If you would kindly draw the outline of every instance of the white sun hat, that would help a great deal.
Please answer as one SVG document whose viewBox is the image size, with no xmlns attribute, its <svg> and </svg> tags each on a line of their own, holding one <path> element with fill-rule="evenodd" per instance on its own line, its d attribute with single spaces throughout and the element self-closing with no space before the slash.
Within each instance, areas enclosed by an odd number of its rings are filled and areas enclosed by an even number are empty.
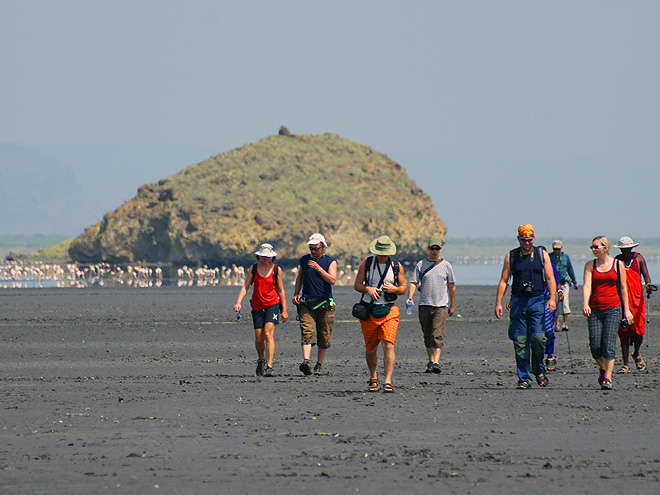
<svg viewBox="0 0 660 495">
<path fill-rule="evenodd" d="M 270 257 L 276 257 L 277 255 L 272 245 L 268 243 L 265 243 L 261 244 L 260 249 L 255 253 L 257 256 Z"/>
</svg>

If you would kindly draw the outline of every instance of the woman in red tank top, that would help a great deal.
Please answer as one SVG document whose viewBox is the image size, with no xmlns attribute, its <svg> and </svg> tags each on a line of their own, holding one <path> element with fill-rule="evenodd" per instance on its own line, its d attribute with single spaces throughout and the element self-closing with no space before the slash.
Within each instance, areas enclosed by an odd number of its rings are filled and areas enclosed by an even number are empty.
<svg viewBox="0 0 660 495">
<path fill-rule="evenodd" d="M 236 303 L 233 308 L 235 312 L 240 312 L 242 301 L 247 294 L 249 287 L 254 283 L 253 295 L 251 301 L 253 325 L 255 332 L 255 345 L 258 355 L 256 374 L 260 376 L 273 376 L 273 361 L 275 348 L 274 333 L 275 326 L 281 321 L 286 322 L 288 318 L 285 293 L 282 278 L 282 269 L 275 264 L 277 254 L 271 244 L 264 243 L 255 254 L 258 262 L 249 269 L 244 283 L 241 289 Z"/>
<path fill-rule="evenodd" d="M 621 262 L 609 256 L 610 242 L 605 236 L 597 236 L 592 241 L 591 248 L 595 254 L 595 259 L 586 263 L 584 271 L 583 300 L 583 313 L 588 319 L 590 349 L 593 357 L 599 365 L 600 369 L 599 383 L 604 390 L 612 390 L 611 380 L 614 364 L 616 341 L 622 313 L 621 306 L 623 306 L 623 314 L 630 324 L 634 320 L 629 308 L 625 270 Z"/>
</svg>

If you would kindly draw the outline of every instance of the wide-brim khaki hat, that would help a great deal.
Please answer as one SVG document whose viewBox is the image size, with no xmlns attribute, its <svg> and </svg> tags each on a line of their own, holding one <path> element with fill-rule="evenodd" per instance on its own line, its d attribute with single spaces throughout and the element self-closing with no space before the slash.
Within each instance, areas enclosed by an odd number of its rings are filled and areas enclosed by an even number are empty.
<svg viewBox="0 0 660 495">
<path fill-rule="evenodd" d="M 370 245 L 369 249 L 371 253 L 378 255 L 392 255 L 396 254 L 396 246 L 389 236 L 385 235 L 374 240 Z"/>
<path fill-rule="evenodd" d="M 614 247 L 621 248 L 633 248 L 639 245 L 639 243 L 634 242 L 632 238 L 627 236 L 625 236 L 620 238 L 618 242 L 614 246 Z"/>
</svg>

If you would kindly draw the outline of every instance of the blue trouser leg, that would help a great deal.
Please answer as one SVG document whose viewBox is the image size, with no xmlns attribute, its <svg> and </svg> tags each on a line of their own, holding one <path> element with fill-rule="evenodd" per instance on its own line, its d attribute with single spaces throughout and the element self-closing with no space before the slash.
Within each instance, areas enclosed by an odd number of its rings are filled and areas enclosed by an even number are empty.
<svg viewBox="0 0 660 495">
<path fill-rule="evenodd" d="M 511 301 L 510 323 L 509 330 L 509 337 L 513 342 L 516 359 L 516 365 L 519 381 L 531 381 L 531 373 L 538 375 L 545 372 L 543 361 L 546 339 L 543 327 L 544 313 L 544 300 L 542 295 L 530 297 L 513 295 Z"/>
<path fill-rule="evenodd" d="M 554 325 L 555 316 L 555 312 L 550 313 L 544 303 L 544 327 L 546 339 L 546 355 L 554 355 L 555 336 Z M 544 299 L 548 295 L 544 293 Z"/>
<path fill-rule="evenodd" d="M 555 341 L 555 335 L 554 328 L 550 333 L 546 333 L 546 354 L 550 356 L 553 356 L 555 352 L 554 353 Z"/>
</svg>

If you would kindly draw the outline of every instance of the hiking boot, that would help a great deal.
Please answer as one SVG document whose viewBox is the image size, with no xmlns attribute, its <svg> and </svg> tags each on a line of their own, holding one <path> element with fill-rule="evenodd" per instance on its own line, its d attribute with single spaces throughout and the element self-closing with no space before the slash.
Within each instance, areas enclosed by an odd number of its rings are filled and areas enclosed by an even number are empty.
<svg viewBox="0 0 660 495">
<path fill-rule="evenodd" d="M 433 363 L 431 367 L 431 371 L 436 374 L 437 374 L 441 373 L 441 369 L 439 364 L 437 363 Z"/>
<path fill-rule="evenodd" d="M 262 376 L 264 375 L 264 371 L 266 360 L 264 359 L 258 359 L 257 364 L 256 371 L 256 375 L 258 376 Z"/>
<path fill-rule="evenodd" d="M 555 371 L 556 369 L 556 358 L 552 357 L 551 358 L 547 358 L 545 362 L 547 371 Z"/>
<path fill-rule="evenodd" d="M 272 366 L 266 366 L 265 369 L 264 376 L 269 377 L 273 377 L 274 375 L 274 371 Z"/>
<path fill-rule="evenodd" d="M 433 363 L 430 361 L 429 361 L 426 368 L 425 373 L 432 373 L 433 371 Z"/>
<path fill-rule="evenodd" d="M 301 364 L 299 367 L 299 369 L 303 374 L 308 375 L 312 374 L 312 372 L 311 363 L 309 359 L 305 359 Z"/>
<path fill-rule="evenodd" d="M 314 374 L 320 374 L 322 370 L 322 364 L 317 362 L 315 366 L 314 367 Z"/>
</svg>

